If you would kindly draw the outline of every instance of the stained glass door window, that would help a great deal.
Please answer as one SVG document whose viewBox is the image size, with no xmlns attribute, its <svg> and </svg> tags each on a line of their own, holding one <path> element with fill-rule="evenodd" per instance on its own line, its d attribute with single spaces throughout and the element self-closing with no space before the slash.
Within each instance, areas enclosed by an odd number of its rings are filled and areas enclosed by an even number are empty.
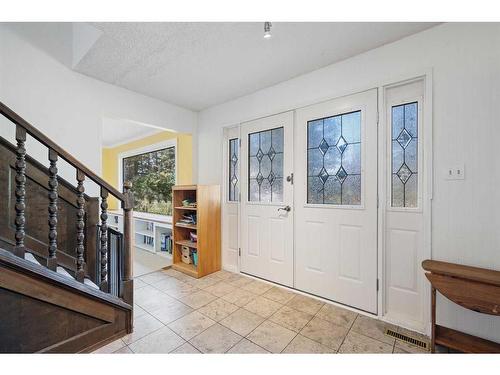
<svg viewBox="0 0 500 375">
<path fill-rule="evenodd" d="M 248 197 L 249 201 L 258 202 L 283 202 L 283 148 L 284 136 L 283 127 L 252 133 L 248 135 L 249 156 L 248 165 L 249 176 L 248 177 L 249 185 Z"/>
<path fill-rule="evenodd" d="M 391 126 L 392 132 L 392 153 L 391 157 L 392 169 L 391 198 L 391 203 L 392 207 L 417 207 L 418 175 L 418 102 L 413 102 L 392 107 L 392 121 Z"/>
<path fill-rule="evenodd" d="M 348 113 L 310 121 L 307 124 L 308 129 L 307 152 L 307 203 L 314 204 L 357 205 L 361 205 L 361 111 Z"/>
<path fill-rule="evenodd" d="M 239 138 L 229 140 L 229 194 L 229 201 L 239 201 L 239 178 L 238 180 L 239 172 L 239 159 L 240 155 L 239 146 Z"/>
</svg>

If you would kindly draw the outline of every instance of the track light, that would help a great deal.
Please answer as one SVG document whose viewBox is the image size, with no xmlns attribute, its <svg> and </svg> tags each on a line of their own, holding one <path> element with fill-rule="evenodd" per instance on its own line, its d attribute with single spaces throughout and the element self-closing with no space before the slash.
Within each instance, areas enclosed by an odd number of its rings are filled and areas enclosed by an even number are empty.
<svg viewBox="0 0 500 375">
<path fill-rule="evenodd" d="M 264 22 L 264 38 L 267 39 L 271 38 L 271 31 L 272 23 L 270 22 Z"/>
</svg>

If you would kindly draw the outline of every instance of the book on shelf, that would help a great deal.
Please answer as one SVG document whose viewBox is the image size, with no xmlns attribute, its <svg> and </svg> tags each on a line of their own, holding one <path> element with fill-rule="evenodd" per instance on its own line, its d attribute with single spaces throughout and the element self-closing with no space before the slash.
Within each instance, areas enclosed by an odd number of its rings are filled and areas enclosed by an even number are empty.
<svg viewBox="0 0 500 375">
<path fill-rule="evenodd" d="M 197 233 L 193 232 L 190 232 L 190 241 L 193 242 L 197 242 Z"/>
<path fill-rule="evenodd" d="M 196 214 L 184 214 L 180 220 L 177 222 L 184 224 L 189 224 L 196 225 L 197 221 L 197 219 Z"/>
<path fill-rule="evenodd" d="M 160 251 L 162 251 L 166 252 L 170 254 L 172 253 L 172 239 L 171 234 L 165 233 L 161 233 L 160 236 Z"/>
</svg>

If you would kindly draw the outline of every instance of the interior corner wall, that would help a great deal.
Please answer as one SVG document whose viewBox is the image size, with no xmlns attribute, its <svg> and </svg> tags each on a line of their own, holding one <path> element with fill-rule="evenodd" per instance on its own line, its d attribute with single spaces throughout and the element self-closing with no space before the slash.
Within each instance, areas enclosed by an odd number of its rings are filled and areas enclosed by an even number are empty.
<svg viewBox="0 0 500 375">
<path fill-rule="evenodd" d="M 433 87 L 433 163 L 432 238 L 432 259 L 500 270 L 500 216 L 499 212 L 500 192 L 500 164 L 497 152 L 500 135 L 498 120 L 498 105 L 500 98 L 500 23 L 452 23 L 441 25 L 310 73 L 229 102 L 201 111 L 198 116 L 198 182 L 222 184 L 222 128 L 227 126 L 372 88 L 380 85 L 411 77 L 418 72 L 432 71 Z M 438 323 L 500 342 L 500 319 L 466 310 L 440 297 L 438 301 Z M 465 164 L 465 180 L 451 181 L 444 179 L 447 167 Z"/>
<path fill-rule="evenodd" d="M 177 139 L 177 170 L 176 183 L 180 185 L 193 184 L 193 159 L 192 134 L 187 134 L 164 131 L 136 140 L 119 145 L 115 147 L 102 148 L 102 175 L 104 179 L 117 189 L 119 188 L 119 175 L 118 171 L 119 167 L 119 155 L 125 152 L 155 144 L 166 140 Z M 116 199 L 109 199 L 109 208 L 112 210 L 120 208 Z"/>
<path fill-rule="evenodd" d="M 130 120 L 158 126 L 170 130 L 186 133 L 196 133 L 197 114 L 192 111 L 94 79 L 71 70 L 51 56 L 28 42 L 4 24 L 0 24 L 0 100 L 95 172 L 101 173 L 102 122 L 104 117 Z M 27 145 L 27 152 L 42 162 L 47 159 L 47 150 L 31 140 Z M 0 135 L 12 139 L 14 126 L 0 116 Z M 59 166 L 61 176 L 71 182 L 75 181 L 75 170 L 61 162 Z"/>
</svg>

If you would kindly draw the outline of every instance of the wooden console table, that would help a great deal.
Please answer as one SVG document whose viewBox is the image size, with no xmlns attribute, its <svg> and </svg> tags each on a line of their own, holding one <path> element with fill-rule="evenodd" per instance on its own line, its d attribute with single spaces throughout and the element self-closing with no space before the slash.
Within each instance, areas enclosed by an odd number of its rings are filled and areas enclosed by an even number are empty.
<svg viewBox="0 0 500 375">
<path fill-rule="evenodd" d="M 436 290 L 453 302 L 465 308 L 481 313 L 500 316 L 500 271 L 479 268 L 432 260 L 426 260 L 422 262 L 422 267 L 427 271 L 426 276 L 431 284 L 432 299 L 431 306 L 432 327 L 431 342 L 431 351 L 435 353 L 435 345 L 437 344 L 466 353 L 500 353 L 500 344 L 477 337 L 436 324 Z"/>
</svg>

